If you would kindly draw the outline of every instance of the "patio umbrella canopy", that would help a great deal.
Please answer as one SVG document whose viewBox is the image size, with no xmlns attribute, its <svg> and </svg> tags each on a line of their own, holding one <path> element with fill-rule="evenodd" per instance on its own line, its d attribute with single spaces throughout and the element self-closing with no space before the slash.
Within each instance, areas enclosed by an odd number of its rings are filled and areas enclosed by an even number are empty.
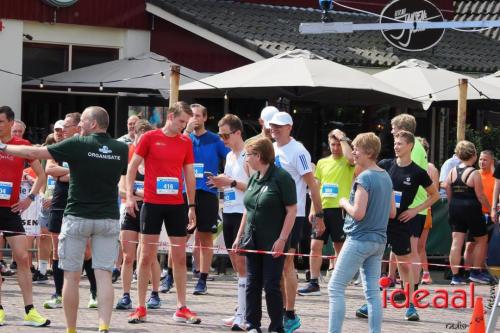
<svg viewBox="0 0 500 333">
<path fill-rule="evenodd" d="M 44 77 L 38 80 L 32 80 L 23 83 L 23 87 L 35 86 L 38 87 L 41 79 L 46 87 L 67 89 L 68 88 L 93 88 L 98 92 L 101 81 L 103 84 L 103 91 L 109 90 L 118 91 L 136 91 L 140 92 L 146 90 L 159 91 L 164 98 L 168 98 L 169 90 L 169 84 L 170 66 L 172 62 L 166 58 L 155 53 L 149 52 L 138 56 L 112 61 Z M 206 73 L 200 73 L 184 67 L 182 67 L 180 80 L 181 84 L 193 81 L 193 79 L 200 79 L 209 75 Z M 161 77 L 161 72 L 165 74 L 165 78 Z M 124 80 L 122 79 L 133 78 L 135 79 Z M 154 73 L 158 74 L 148 76 Z"/>
<path fill-rule="evenodd" d="M 416 59 L 411 59 L 389 69 L 373 75 L 375 77 L 386 83 L 396 87 L 417 100 L 423 103 L 424 109 L 428 109 L 433 102 L 448 101 L 457 101 L 459 94 L 458 83 L 459 79 L 466 78 L 475 87 L 484 94 L 493 99 L 500 99 L 500 90 L 489 84 L 465 75 L 439 68 L 428 62 Z M 467 100 L 479 100 L 483 98 L 473 87 L 469 86 L 467 90 Z"/>
<path fill-rule="evenodd" d="M 420 103 L 412 100 L 410 96 L 364 72 L 333 62 L 305 50 L 296 49 L 273 57 L 218 74 L 204 79 L 199 82 L 193 82 L 180 86 L 181 97 L 214 98 L 222 98 L 227 91 L 228 98 L 267 98 L 284 97 L 294 100 L 333 102 L 340 104 L 357 105 L 392 104 L 420 107 Z"/>
<path fill-rule="evenodd" d="M 480 81 L 491 85 L 496 87 L 497 89 L 500 88 L 500 71 L 498 71 L 492 74 L 478 79 Z"/>
</svg>

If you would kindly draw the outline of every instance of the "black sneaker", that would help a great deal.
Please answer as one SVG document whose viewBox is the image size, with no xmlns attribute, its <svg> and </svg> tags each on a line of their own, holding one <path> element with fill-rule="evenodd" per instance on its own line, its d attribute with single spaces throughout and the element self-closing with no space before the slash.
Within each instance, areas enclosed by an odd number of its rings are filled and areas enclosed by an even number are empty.
<svg viewBox="0 0 500 333">
<path fill-rule="evenodd" d="M 118 282 L 117 281 L 119 278 L 121 274 L 121 271 L 119 269 L 115 268 L 114 268 L 112 272 L 112 283 Z"/>
<path fill-rule="evenodd" d="M 17 270 L 17 263 L 15 261 L 11 261 L 13 262 L 10 264 L 10 269 L 13 270 Z"/>
<path fill-rule="evenodd" d="M 44 274 L 38 273 L 38 276 L 36 281 L 32 281 L 36 284 L 47 284 L 49 281 L 47 274 Z"/>
<path fill-rule="evenodd" d="M 320 296 L 321 294 L 320 288 L 318 284 L 309 282 L 304 288 L 298 290 L 297 293 L 302 296 Z"/>
</svg>

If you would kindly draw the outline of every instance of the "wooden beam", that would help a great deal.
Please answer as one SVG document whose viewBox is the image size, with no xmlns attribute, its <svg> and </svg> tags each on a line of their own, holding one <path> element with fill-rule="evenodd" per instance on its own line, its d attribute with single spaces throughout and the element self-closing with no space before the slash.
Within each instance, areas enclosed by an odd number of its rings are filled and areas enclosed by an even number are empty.
<svg viewBox="0 0 500 333">
<path fill-rule="evenodd" d="M 178 101 L 179 95 L 180 70 L 180 66 L 175 64 L 173 64 L 169 67 L 171 67 L 170 78 L 170 84 L 169 103 L 169 107 L 171 107 Z"/>
<path fill-rule="evenodd" d="M 457 142 L 465 139 L 466 120 L 467 102 L 467 96 L 468 80 L 463 78 L 464 79 L 459 79 L 459 95 L 457 113 Z"/>
</svg>

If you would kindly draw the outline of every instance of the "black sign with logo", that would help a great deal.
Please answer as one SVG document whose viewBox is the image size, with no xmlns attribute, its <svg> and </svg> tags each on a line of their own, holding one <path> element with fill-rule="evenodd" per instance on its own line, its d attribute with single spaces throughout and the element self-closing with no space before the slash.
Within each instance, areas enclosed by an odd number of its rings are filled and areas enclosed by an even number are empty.
<svg viewBox="0 0 500 333">
<path fill-rule="evenodd" d="M 385 23 L 412 22 L 420 21 L 437 22 L 443 22 L 444 18 L 440 10 L 432 3 L 426 0 L 395 0 L 386 6 L 382 12 L 380 22 Z M 382 34 L 389 43 L 400 49 L 408 51 L 422 51 L 430 48 L 439 43 L 444 34 L 445 29 L 406 29 L 404 30 L 382 30 Z"/>
<path fill-rule="evenodd" d="M 56 7 L 68 7 L 76 3 L 79 0 L 41 0 L 45 3 L 51 6 Z"/>
</svg>

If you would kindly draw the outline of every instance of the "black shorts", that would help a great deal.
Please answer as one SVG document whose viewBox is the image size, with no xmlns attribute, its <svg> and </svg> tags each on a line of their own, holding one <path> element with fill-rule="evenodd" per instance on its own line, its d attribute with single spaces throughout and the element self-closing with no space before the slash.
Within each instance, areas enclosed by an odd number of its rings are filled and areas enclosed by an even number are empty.
<svg viewBox="0 0 500 333">
<path fill-rule="evenodd" d="M 409 222 L 403 223 L 397 220 L 390 220 L 388 224 L 387 233 L 387 245 L 390 245 L 393 253 L 399 256 L 403 255 L 407 255 L 411 253 L 411 235 Z"/>
<path fill-rule="evenodd" d="M 453 232 L 465 233 L 469 232 L 472 237 L 479 237 L 483 236 L 487 234 L 487 230 L 482 211 L 481 205 L 450 205 L 449 210 L 449 221 L 451 228 Z"/>
<path fill-rule="evenodd" d="M 61 231 L 62 222 L 63 220 L 64 210 L 51 210 L 49 214 L 49 218 L 48 227 L 49 232 L 59 234 Z"/>
<path fill-rule="evenodd" d="M 234 242 L 237 236 L 238 231 L 240 226 L 243 214 L 241 213 L 223 213 L 223 232 L 224 242 L 227 249 L 231 249 Z"/>
<path fill-rule="evenodd" d="M 21 219 L 20 215 L 17 213 L 13 213 L 9 207 L 0 207 L 0 227 L 3 232 L 4 237 L 16 236 L 25 234 L 25 232 Z"/>
<path fill-rule="evenodd" d="M 492 237 L 495 226 L 492 222 L 491 216 L 488 214 L 483 214 L 483 220 L 485 223 L 488 236 L 488 243 L 489 243 Z M 470 233 L 472 232 L 468 232 L 467 237 L 467 242 L 473 242 L 475 241 L 475 237 Z"/>
<path fill-rule="evenodd" d="M 426 215 L 417 214 L 414 218 L 406 222 L 409 226 L 410 234 L 413 237 L 420 238 L 424 228 L 426 217 Z"/>
<path fill-rule="evenodd" d="M 325 229 L 324 233 L 320 236 L 316 236 L 315 230 L 312 230 L 311 237 L 312 239 L 321 240 L 325 243 L 327 243 L 330 236 L 333 242 L 345 242 L 345 234 L 343 230 L 344 223 L 344 219 L 342 215 L 342 208 L 329 208 L 324 210 L 324 219 Z"/>
<path fill-rule="evenodd" d="M 165 223 L 165 226 L 168 236 L 175 237 L 182 237 L 187 235 L 187 226 L 188 222 L 187 213 L 187 204 L 182 204 L 174 205 L 143 203 L 140 213 L 140 231 L 142 234 L 155 235 L 160 235 L 163 223 Z"/>
<path fill-rule="evenodd" d="M 217 224 L 219 216 L 219 200 L 216 194 L 201 190 L 197 190 L 196 193 L 195 200 L 196 206 L 195 210 L 196 214 L 196 229 L 200 232 L 213 232 Z"/>
<path fill-rule="evenodd" d="M 140 232 L 140 213 L 143 202 L 141 201 L 137 203 L 139 210 L 135 211 L 136 217 L 134 217 L 129 214 L 128 214 L 125 209 L 121 225 L 121 230 L 123 231 L 127 230 L 128 231 Z"/>
<path fill-rule="evenodd" d="M 299 244 L 302 238 L 302 232 L 303 226 L 306 222 L 306 218 L 304 217 L 296 217 L 294 225 L 291 232 L 289 236 L 290 244 L 290 248 L 293 249 L 297 250 L 299 248 Z"/>
</svg>

